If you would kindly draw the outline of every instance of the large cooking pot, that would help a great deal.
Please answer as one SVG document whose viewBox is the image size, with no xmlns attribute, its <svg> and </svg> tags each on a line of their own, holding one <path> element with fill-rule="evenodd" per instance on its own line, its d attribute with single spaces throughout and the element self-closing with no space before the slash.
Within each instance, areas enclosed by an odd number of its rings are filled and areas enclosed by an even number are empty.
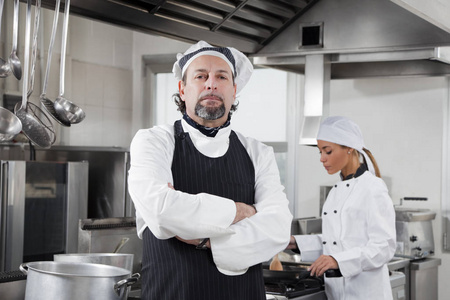
<svg viewBox="0 0 450 300">
<path fill-rule="evenodd" d="M 54 254 L 54 261 L 67 262 L 74 262 L 89 263 L 102 264 L 109 265 L 126 269 L 132 272 L 133 268 L 133 262 L 134 254 L 109 253 L 78 253 L 74 254 Z"/>
<path fill-rule="evenodd" d="M 131 272 L 122 268 L 111 266 L 98 264 L 46 261 L 41 262 L 36 262 L 24 263 L 20 265 L 21 271 L 27 275 L 27 279 L 25 295 L 25 300 L 43 300 L 54 299 L 75 300 L 86 299 L 109 300 L 126 300 L 128 296 L 129 286 L 137 282 L 140 277 L 138 273 L 131 275 Z"/>
</svg>

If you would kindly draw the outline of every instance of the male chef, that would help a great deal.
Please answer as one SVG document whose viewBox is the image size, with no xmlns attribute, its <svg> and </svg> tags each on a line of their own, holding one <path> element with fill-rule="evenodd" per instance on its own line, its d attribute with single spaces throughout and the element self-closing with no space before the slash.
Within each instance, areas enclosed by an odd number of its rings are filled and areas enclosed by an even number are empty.
<svg viewBox="0 0 450 300">
<path fill-rule="evenodd" d="M 253 71 L 253 66 L 244 54 L 231 47 L 214 47 L 203 41 L 192 46 L 183 54 L 179 53 L 172 70 L 178 82 L 178 92 L 174 97 L 183 118 L 172 124 L 139 130 L 131 143 L 131 165 L 129 173 L 129 192 L 135 205 L 138 235 L 143 239 L 142 278 L 142 300 L 189 300 L 193 299 L 216 300 L 266 300 L 261 262 L 267 261 L 277 253 L 285 249 L 289 242 L 292 217 L 279 175 L 272 148 L 232 130 L 230 126 L 232 113 L 237 109 L 236 95 L 247 83 Z"/>
</svg>

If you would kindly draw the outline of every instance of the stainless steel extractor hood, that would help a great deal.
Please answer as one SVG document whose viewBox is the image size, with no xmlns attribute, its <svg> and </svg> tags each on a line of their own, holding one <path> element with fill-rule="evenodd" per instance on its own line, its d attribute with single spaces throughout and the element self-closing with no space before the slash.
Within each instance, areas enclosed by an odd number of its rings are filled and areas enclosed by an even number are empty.
<svg viewBox="0 0 450 300">
<path fill-rule="evenodd" d="M 330 0 L 115 0 L 71 0 L 71 13 L 145 32 L 194 43 L 199 40 L 204 40 L 214 45 L 235 47 L 251 57 L 255 65 L 264 66 L 305 74 L 305 103 L 301 142 L 312 144 L 320 121 L 327 111 L 329 80 L 336 79 L 384 76 L 441 76 L 450 74 L 450 1 L 433 0 Z M 56 0 L 42 0 L 43 7 L 53 9 Z"/>
<path fill-rule="evenodd" d="M 305 56 L 311 54 L 328 54 L 331 65 L 331 78 L 347 78 L 369 76 L 414 75 L 437 75 L 450 74 L 450 17 L 450 13 L 440 13 L 450 10 L 450 1 L 429 0 L 424 4 L 419 0 L 212 0 L 71 0 L 71 13 L 82 16 L 144 32 L 168 37 L 193 43 L 202 39 L 217 46 L 232 46 L 251 56 L 255 64 L 301 73 L 304 73 Z M 42 0 L 42 6 L 52 10 L 55 5 L 55 0 Z M 62 0 L 61 11 L 65 8 Z"/>
<path fill-rule="evenodd" d="M 387 76 L 440 76 L 450 74 L 450 35 L 445 26 L 436 26 L 439 22 L 431 22 L 389 0 L 321 0 L 312 7 L 258 52 L 250 55 L 255 65 L 265 66 L 305 74 L 304 97 L 304 106 L 301 118 L 302 125 L 299 143 L 305 145 L 315 145 L 317 132 L 322 119 L 328 115 L 327 109 L 329 101 L 329 80 L 336 79 Z M 446 8 L 450 10 L 450 2 Z M 435 0 L 430 0 L 431 6 Z M 396 3 L 404 0 L 395 0 Z"/>
<path fill-rule="evenodd" d="M 71 0 L 71 13 L 147 33 L 164 36 L 192 43 L 203 40 L 218 46 L 232 46 L 248 54 L 255 53 L 281 32 L 301 15 L 307 11 L 317 0 L 279 0 L 275 1 L 269 0 Z M 49 9 L 54 9 L 56 0 L 42 0 L 42 6 Z M 64 7 L 64 1 L 61 2 L 61 11 Z"/>
<path fill-rule="evenodd" d="M 316 54 L 328 55 L 331 63 L 331 79 L 382 76 L 409 76 L 442 75 L 450 74 L 450 33 L 430 22 L 409 11 L 390 0 L 321 0 L 313 6 L 267 45 L 256 53 L 251 55 L 255 64 L 267 66 L 304 74 L 305 59 L 307 55 Z M 440 1 L 430 0 L 429 5 Z M 450 10 L 450 3 L 445 7 Z M 404 0 L 395 0 L 399 2 Z"/>
</svg>

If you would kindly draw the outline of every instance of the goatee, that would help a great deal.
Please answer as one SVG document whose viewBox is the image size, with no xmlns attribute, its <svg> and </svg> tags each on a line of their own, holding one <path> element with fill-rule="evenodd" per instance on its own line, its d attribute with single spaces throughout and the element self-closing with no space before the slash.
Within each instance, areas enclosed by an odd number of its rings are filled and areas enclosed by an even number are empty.
<svg viewBox="0 0 450 300">
<path fill-rule="evenodd" d="M 222 101 L 220 106 L 211 107 L 207 107 L 202 105 L 198 102 L 196 105 L 195 110 L 195 114 L 199 117 L 206 120 L 215 120 L 219 119 L 225 115 L 225 106 Z"/>
</svg>

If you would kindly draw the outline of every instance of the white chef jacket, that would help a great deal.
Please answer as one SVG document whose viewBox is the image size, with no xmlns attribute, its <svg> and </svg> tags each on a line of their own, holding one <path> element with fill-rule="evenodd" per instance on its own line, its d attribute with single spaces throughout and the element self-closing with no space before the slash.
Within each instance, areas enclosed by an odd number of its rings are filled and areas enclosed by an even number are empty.
<svg viewBox="0 0 450 300">
<path fill-rule="evenodd" d="M 130 146 L 131 161 L 128 180 L 129 192 L 136 208 L 136 218 L 138 234 L 141 238 L 144 230 L 147 226 L 158 239 L 167 239 L 176 236 L 186 239 L 210 238 L 211 248 L 214 261 L 219 271 L 227 275 L 239 275 L 245 273 L 249 267 L 268 260 L 277 253 L 285 249 L 289 242 L 292 217 L 288 207 L 288 202 L 279 178 L 279 174 L 272 148 L 236 132 L 239 139 L 248 152 L 255 169 L 255 204 L 257 214 L 232 225 L 236 212 L 235 202 L 230 199 L 205 193 L 200 193 L 195 195 L 174 190 L 168 187 L 168 183 L 173 183 L 171 168 L 175 143 L 173 124 L 138 130 Z M 225 154 L 229 145 L 230 126 L 220 130 L 215 137 L 207 137 L 182 119 L 183 130 L 188 133 L 196 148 L 204 155 L 211 157 L 219 157 Z"/>
<path fill-rule="evenodd" d="M 387 264 L 392 258 L 395 252 L 396 244 L 395 213 L 392 201 L 389 196 L 387 188 L 384 181 L 367 171 L 358 177 L 339 182 L 332 188 L 323 207 L 322 220 L 322 235 L 304 235 L 294 236 L 301 253 L 302 261 L 315 261 L 321 254 L 330 255 L 337 261 L 343 277 L 339 278 L 325 278 L 326 293 L 328 300 L 369 300 L 392 299 L 392 295 Z"/>
</svg>

